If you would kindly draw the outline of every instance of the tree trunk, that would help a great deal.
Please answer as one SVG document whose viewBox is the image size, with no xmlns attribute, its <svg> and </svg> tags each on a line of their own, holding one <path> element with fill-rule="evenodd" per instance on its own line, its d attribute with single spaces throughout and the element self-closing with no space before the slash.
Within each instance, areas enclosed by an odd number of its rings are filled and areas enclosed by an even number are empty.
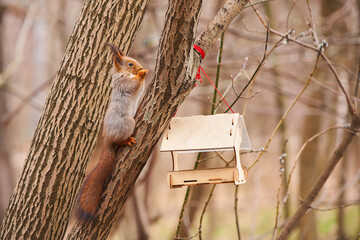
<svg viewBox="0 0 360 240">
<path fill-rule="evenodd" d="M 105 42 L 108 41 L 120 46 L 123 50 L 127 52 L 142 19 L 147 2 L 139 0 L 133 2 L 109 0 L 100 0 L 98 1 L 86 1 L 68 43 L 64 57 L 56 76 L 34 135 L 30 149 L 22 172 L 10 201 L 6 215 L 0 229 L 0 239 L 62 239 L 65 232 L 78 190 L 81 185 L 89 158 L 95 144 L 106 108 L 110 93 L 110 84 L 111 53 L 105 49 Z"/>
</svg>

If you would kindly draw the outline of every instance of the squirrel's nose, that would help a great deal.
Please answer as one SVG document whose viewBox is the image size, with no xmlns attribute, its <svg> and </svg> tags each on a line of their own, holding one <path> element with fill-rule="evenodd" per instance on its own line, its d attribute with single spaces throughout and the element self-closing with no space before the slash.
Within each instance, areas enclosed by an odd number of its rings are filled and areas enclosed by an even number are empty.
<svg viewBox="0 0 360 240">
<path fill-rule="evenodd" d="M 143 68 L 141 66 L 139 70 L 143 70 Z"/>
</svg>

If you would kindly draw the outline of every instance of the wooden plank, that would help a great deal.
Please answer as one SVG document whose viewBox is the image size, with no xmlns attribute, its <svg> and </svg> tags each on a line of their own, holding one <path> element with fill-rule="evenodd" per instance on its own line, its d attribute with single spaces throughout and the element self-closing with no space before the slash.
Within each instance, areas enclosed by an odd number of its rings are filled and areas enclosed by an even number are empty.
<svg viewBox="0 0 360 240">
<path fill-rule="evenodd" d="M 177 118 L 178 117 L 173 118 L 168 128 L 164 134 L 163 143 L 162 141 L 161 151 L 213 151 L 222 149 L 227 150 L 231 150 L 235 143 L 235 138 L 238 126 L 239 114 L 220 114 L 214 115 L 185 117 Z"/>
<path fill-rule="evenodd" d="M 171 188 L 176 188 L 176 187 L 197 185 L 206 184 L 232 183 L 235 183 L 235 179 L 239 179 L 239 170 L 235 167 L 227 167 L 225 168 L 214 168 L 210 169 L 190 170 L 185 170 L 169 172 L 167 176 L 168 182 Z M 237 182 L 238 184 L 247 182 L 244 178 Z M 242 171 L 242 177 L 244 175 Z"/>
</svg>

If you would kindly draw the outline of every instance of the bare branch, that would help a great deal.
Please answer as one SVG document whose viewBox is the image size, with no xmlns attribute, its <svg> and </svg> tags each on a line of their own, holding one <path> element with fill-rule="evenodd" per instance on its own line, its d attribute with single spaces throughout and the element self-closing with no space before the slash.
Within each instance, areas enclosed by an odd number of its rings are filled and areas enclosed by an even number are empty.
<svg viewBox="0 0 360 240">
<path fill-rule="evenodd" d="M 341 208 L 343 208 L 351 206 L 358 205 L 360 204 L 360 200 L 356 200 L 358 201 L 354 201 L 344 204 L 343 204 L 336 206 L 325 208 L 314 207 L 310 205 L 311 206 L 308 206 L 310 209 L 318 211 L 329 211 Z"/>
<path fill-rule="evenodd" d="M 287 15 L 286 22 L 286 28 L 288 31 L 289 27 L 289 19 L 292 12 L 296 4 L 297 0 L 293 0 L 293 2 Z"/>
<path fill-rule="evenodd" d="M 312 71 L 309 76 L 304 86 L 300 92 L 298 94 L 281 118 L 277 125 L 273 131 L 264 148 L 264 150 L 267 150 L 273 138 L 280 128 L 280 126 L 289 113 L 298 101 L 299 99 L 305 91 L 310 83 L 312 76 L 314 75 L 317 68 L 319 58 L 320 54 L 318 54 Z M 260 159 L 264 152 L 261 152 L 258 156 L 256 160 L 249 166 L 248 170 L 250 170 Z"/>
<path fill-rule="evenodd" d="M 309 208 L 323 186 L 333 171 L 335 167 L 340 160 L 343 156 L 345 151 L 355 135 L 356 131 L 360 126 L 360 114 L 358 114 L 353 116 L 352 122 L 350 126 L 351 131 L 347 131 L 343 139 L 332 154 L 329 159 L 327 165 L 304 200 L 304 201 L 296 212 L 289 220 L 282 229 L 279 234 L 276 240 L 284 240 L 295 227 L 299 221 Z"/>
<path fill-rule="evenodd" d="M 308 139 L 304 142 L 296 156 L 294 161 L 293 166 L 289 174 L 289 176 L 287 184 L 287 188 L 288 190 L 291 182 L 292 176 L 296 168 L 298 160 L 299 160 L 301 154 L 304 150 L 307 145 L 312 141 L 316 139 L 326 133 L 333 130 L 338 129 L 347 129 L 343 126 L 342 126 L 336 125 L 338 126 L 333 126 L 326 129 L 314 135 L 310 138 Z"/>
<path fill-rule="evenodd" d="M 22 100 L 20 104 L 18 104 L 18 107 L 4 117 L 4 118 L 1 122 L 1 124 L 3 124 L 7 125 L 26 105 L 26 103 L 32 102 L 33 97 L 43 90 L 48 86 L 49 86 L 53 79 L 53 77 L 50 78 L 35 89 L 29 94 L 27 95 L 29 96 L 22 97 Z M 42 106 L 37 106 L 36 104 L 36 108 L 40 110 Z"/>
<path fill-rule="evenodd" d="M 309 17 L 309 27 L 310 27 L 309 31 L 311 34 L 312 35 L 314 44 L 317 46 L 319 45 L 319 42 L 315 27 L 314 20 L 314 18 L 312 12 L 311 6 L 309 0 L 306 1 L 310 16 Z"/>
<path fill-rule="evenodd" d="M 358 71 L 356 83 L 354 97 L 357 98 L 358 91 L 360 80 L 360 58 L 359 56 L 358 65 Z"/>
<path fill-rule="evenodd" d="M 234 198 L 235 196 L 234 203 L 235 220 L 237 231 L 238 240 L 241 240 L 241 235 L 240 228 L 238 209 L 238 195 L 239 185 L 236 185 L 235 187 L 235 191 Z"/>
<path fill-rule="evenodd" d="M 241 96 L 242 94 L 252 82 L 255 78 L 257 74 L 262 66 L 265 60 L 266 60 L 269 55 L 268 53 L 267 55 L 267 50 L 269 38 L 269 32 L 267 31 L 266 36 L 264 51 L 264 54 L 262 59 L 256 69 L 254 73 L 251 78 L 240 93 L 234 101 L 230 106 L 230 108 L 236 103 Z M 269 23 L 267 19 L 267 30 L 270 28 L 269 27 Z M 275 47 L 274 45 L 273 50 Z M 227 111 L 224 112 L 228 112 L 228 109 Z"/>
<path fill-rule="evenodd" d="M 344 94 L 351 114 L 353 115 L 356 114 L 356 110 L 353 104 L 349 95 L 345 89 L 345 88 L 338 74 L 333 65 L 327 57 L 323 52 L 323 48 L 324 46 L 317 47 L 307 44 L 290 37 L 288 34 L 283 34 L 269 27 L 269 31 L 283 38 L 285 38 L 289 41 L 296 43 L 304 47 L 312 50 L 318 52 L 318 53 L 325 61 L 334 75 L 336 80 L 337 81 L 340 88 Z M 266 28 L 267 28 L 267 24 L 266 22 L 261 15 L 258 10 L 256 10 L 253 6 L 253 8 L 259 19 Z M 251 0 L 248 1 L 252 4 Z"/>
<path fill-rule="evenodd" d="M 28 94 L 16 87 L 7 83 L 6 83 L 2 86 L 2 90 L 4 90 L 20 99 L 22 100 L 20 101 L 27 103 L 34 108 L 39 111 L 41 111 L 43 107 L 42 103 L 41 103 L 38 101 L 37 101 L 30 96 L 30 99 Z"/>
<path fill-rule="evenodd" d="M 247 3 L 247 0 L 229 0 L 219 11 L 212 20 L 206 29 L 204 29 L 200 35 L 196 39 L 195 44 L 199 46 L 206 52 L 208 52 L 215 42 L 225 30 L 228 26 L 233 20 L 241 11 Z"/>
<path fill-rule="evenodd" d="M 14 72 L 17 68 L 20 63 L 21 63 L 23 56 L 23 52 L 27 37 L 30 31 L 36 15 L 39 5 L 38 3 L 35 3 L 30 6 L 21 29 L 15 46 L 15 56 L 8 66 L 5 69 L 0 75 L 0 85 L 4 85 L 6 84 L 8 79 Z"/>
<path fill-rule="evenodd" d="M 205 214 L 207 207 L 210 201 L 216 186 L 217 185 L 213 185 L 207 200 L 205 203 L 203 210 L 201 214 L 199 226 L 198 230 L 199 236 L 199 240 L 203 239 L 202 238 L 201 234 L 202 230 L 202 224 L 203 218 Z"/>
</svg>

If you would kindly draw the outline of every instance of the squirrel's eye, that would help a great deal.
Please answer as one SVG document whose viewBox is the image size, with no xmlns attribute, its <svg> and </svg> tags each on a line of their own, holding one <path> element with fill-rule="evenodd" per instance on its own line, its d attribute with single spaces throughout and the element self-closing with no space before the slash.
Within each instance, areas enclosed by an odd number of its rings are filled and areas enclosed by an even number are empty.
<svg viewBox="0 0 360 240">
<path fill-rule="evenodd" d="M 133 63 L 129 62 L 128 65 L 128 66 L 132 67 L 130 66 L 133 66 Z"/>
</svg>

